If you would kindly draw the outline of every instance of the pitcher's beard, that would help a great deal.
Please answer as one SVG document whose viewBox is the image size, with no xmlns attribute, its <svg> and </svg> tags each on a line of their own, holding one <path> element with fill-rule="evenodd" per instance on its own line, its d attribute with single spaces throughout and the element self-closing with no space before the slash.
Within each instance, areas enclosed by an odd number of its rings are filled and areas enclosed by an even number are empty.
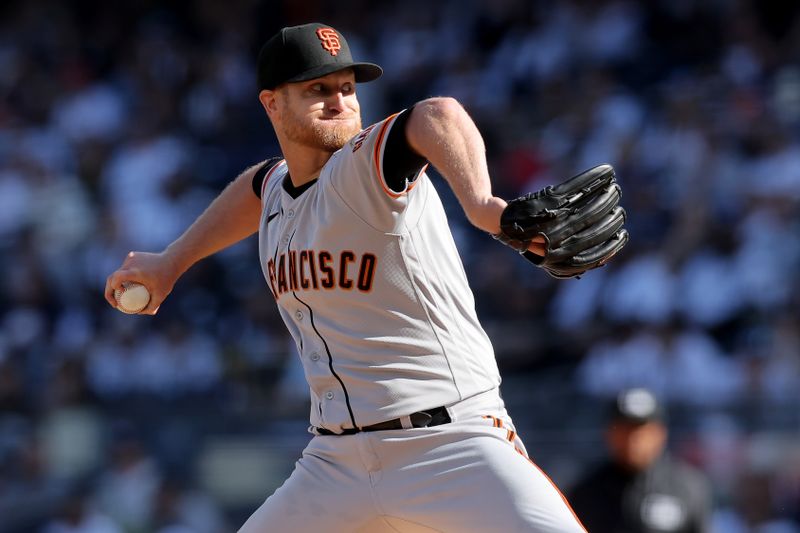
<svg viewBox="0 0 800 533">
<path fill-rule="evenodd" d="M 327 126 L 317 122 L 312 127 L 313 135 L 317 143 L 317 147 L 323 149 L 332 153 L 340 149 L 354 136 L 361 130 L 361 126 L 360 119 L 352 121 L 331 121 Z"/>
<path fill-rule="evenodd" d="M 354 136 L 361 130 L 361 122 L 359 117 L 351 121 L 339 121 L 335 120 L 325 121 L 318 120 L 304 126 L 298 120 L 292 120 L 285 124 L 285 133 L 290 140 L 306 146 L 326 151 L 332 153 L 340 149 Z"/>
</svg>

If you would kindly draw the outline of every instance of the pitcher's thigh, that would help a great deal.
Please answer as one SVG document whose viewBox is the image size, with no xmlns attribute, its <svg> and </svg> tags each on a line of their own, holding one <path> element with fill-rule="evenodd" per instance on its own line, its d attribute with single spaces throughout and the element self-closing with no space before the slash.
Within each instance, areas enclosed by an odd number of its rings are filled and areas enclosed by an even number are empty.
<svg viewBox="0 0 800 533">
<path fill-rule="evenodd" d="M 443 532 L 476 533 L 503 532 L 585 533 L 584 529 L 559 491 L 544 473 L 509 443 L 489 435 L 472 437 L 434 449 L 418 467 L 403 470 L 403 479 L 396 483 L 407 495 L 395 494 L 402 507 L 394 509 L 398 515 Z M 384 478 L 382 486 L 389 481 Z"/>
<path fill-rule="evenodd" d="M 312 456 L 305 455 L 297 463 L 291 475 L 250 517 L 240 529 L 238 533 L 317 533 L 321 532 L 350 533 L 361 527 L 374 516 L 369 493 L 362 490 L 363 481 Z"/>
</svg>

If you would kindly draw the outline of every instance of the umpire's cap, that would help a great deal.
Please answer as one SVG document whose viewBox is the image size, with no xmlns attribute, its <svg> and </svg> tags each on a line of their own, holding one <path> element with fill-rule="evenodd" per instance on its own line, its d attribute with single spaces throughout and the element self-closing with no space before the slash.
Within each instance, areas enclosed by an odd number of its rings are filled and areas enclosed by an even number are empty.
<svg viewBox="0 0 800 533">
<path fill-rule="evenodd" d="M 615 398 L 610 407 L 610 422 L 624 422 L 634 424 L 643 424 L 648 422 L 663 421 L 665 414 L 663 408 L 659 403 L 656 397 L 650 390 L 643 388 L 632 388 L 621 391 Z"/>
<path fill-rule="evenodd" d="M 283 83 L 304 81 L 324 76 L 343 69 L 353 68 L 356 82 L 366 82 L 374 80 L 382 75 L 382 68 L 376 64 L 363 62 L 354 62 L 348 44 L 343 35 L 331 27 L 321 23 L 310 23 L 303 25 L 283 28 L 263 45 L 258 57 L 257 71 L 259 90 L 272 90 Z"/>
</svg>

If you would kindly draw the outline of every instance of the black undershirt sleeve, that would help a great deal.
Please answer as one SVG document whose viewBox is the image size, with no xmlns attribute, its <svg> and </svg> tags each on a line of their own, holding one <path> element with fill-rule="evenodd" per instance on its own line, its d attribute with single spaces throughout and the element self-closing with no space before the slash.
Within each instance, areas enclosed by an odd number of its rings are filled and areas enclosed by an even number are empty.
<svg viewBox="0 0 800 533">
<path fill-rule="evenodd" d="M 256 196 L 260 199 L 263 182 L 269 170 L 283 159 L 280 157 L 272 157 L 265 161 L 253 176 L 252 185 L 253 190 Z"/>
<path fill-rule="evenodd" d="M 383 162 L 383 173 L 386 183 L 391 190 L 398 192 L 405 190 L 408 182 L 413 181 L 422 167 L 427 163 L 426 159 L 417 153 L 409 146 L 406 135 L 406 127 L 407 121 L 413 111 L 413 106 L 398 114 L 389 133 L 384 151 Z"/>
</svg>

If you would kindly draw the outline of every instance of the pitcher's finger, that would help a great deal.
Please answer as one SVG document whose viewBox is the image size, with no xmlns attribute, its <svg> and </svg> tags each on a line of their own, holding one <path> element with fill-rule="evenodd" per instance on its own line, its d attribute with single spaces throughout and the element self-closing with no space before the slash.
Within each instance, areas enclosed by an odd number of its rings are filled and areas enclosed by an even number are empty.
<svg viewBox="0 0 800 533">
<path fill-rule="evenodd" d="M 114 273 L 107 278 L 104 293 L 105 298 L 110 305 L 115 308 L 117 307 L 117 303 L 114 295 L 116 287 L 114 279 Z"/>
<path fill-rule="evenodd" d="M 105 290 L 105 295 L 106 299 L 112 306 L 117 307 L 116 301 L 114 297 L 114 293 L 116 289 L 121 289 L 124 282 L 138 282 L 138 272 L 132 269 L 127 269 L 121 268 L 110 275 L 107 279 Z"/>
</svg>

